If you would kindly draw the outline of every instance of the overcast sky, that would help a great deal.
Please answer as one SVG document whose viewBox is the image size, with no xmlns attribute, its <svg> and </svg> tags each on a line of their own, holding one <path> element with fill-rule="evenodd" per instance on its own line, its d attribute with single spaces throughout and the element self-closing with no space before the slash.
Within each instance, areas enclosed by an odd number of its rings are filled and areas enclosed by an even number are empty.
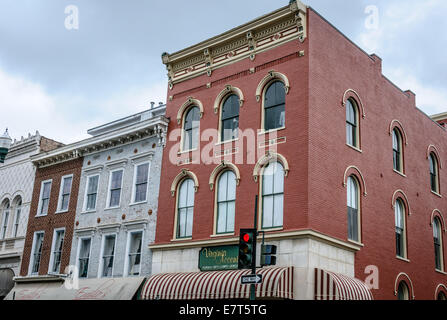
<svg viewBox="0 0 447 320">
<path fill-rule="evenodd" d="M 153 101 L 157 103 L 166 99 L 167 83 L 166 70 L 161 61 L 162 52 L 174 52 L 218 34 L 286 5 L 290 0 L 172 0 L 168 1 L 136 0 L 0 0 L 0 135 L 8 126 L 11 137 L 19 139 L 38 130 L 43 135 L 65 143 L 70 143 L 86 137 L 88 129 L 143 110 Z M 382 57 L 384 74 L 403 90 L 410 89 L 416 93 L 418 107 L 430 115 L 447 111 L 447 35 L 447 0 L 308 0 L 304 3 L 311 6 L 368 53 L 375 53 Z M 79 14 L 79 29 L 67 29 L 65 21 L 74 11 L 64 12 L 69 5 L 75 5 Z"/>
</svg>

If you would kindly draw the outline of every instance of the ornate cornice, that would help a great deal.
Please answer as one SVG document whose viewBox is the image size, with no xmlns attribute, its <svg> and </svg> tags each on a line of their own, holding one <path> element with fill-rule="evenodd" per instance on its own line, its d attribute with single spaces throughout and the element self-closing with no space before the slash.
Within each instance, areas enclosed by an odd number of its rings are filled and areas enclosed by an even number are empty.
<svg viewBox="0 0 447 320">
<path fill-rule="evenodd" d="M 166 67 L 168 72 L 169 88 L 172 89 L 174 84 L 205 74 L 211 76 L 213 71 L 228 64 L 244 59 L 248 58 L 253 61 L 258 53 L 262 52 L 279 45 L 294 40 L 298 40 L 303 43 L 307 36 L 307 7 L 298 0 L 292 2 L 287 6 L 224 33 L 195 45 L 172 54 L 164 53 L 161 58 Z"/>
</svg>

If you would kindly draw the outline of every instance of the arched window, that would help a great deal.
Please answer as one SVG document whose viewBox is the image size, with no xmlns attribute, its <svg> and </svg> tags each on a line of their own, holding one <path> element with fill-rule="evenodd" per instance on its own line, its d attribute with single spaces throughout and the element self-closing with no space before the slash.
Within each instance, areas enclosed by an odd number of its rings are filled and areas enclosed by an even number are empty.
<svg viewBox="0 0 447 320">
<path fill-rule="evenodd" d="M 402 258 L 406 258 L 406 237 L 405 214 L 405 206 L 402 200 L 398 198 L 395 203 L 395 223 L 396 245 L 396 255 Z"/>
<path fill-rule="evenodd" d="M 278 129 L 285 127 L 285 102 L 286 90 L 284 84 L 280 81 L 273 81 L 267 88 L 265 92 L 264 99 L 264 130 L 267 131 L 271 130 Z"/>
<path fill-rule="evenodd" d="M 222 107 L 221 122 L 221 140 L 222 142 L 238 138 L 239 120 L 240 102 L 238 96 L 234 94 L 227 96 L 224 102 Z"/>
<path fill-rule="evenodd" d="M 200 110 L 197 106 L 193 106 L 186 112 L 184 120 L 183 137 L 183 151 L 193 150 L 198 147 L 199 139 L 200 115 Z"/>
<path fill-rule="evenodd" d="M 409 290 L 407 284 L 403 281 L 402 281 L 399 283 L 397 295 L 399 301 L 400 300 L 409 300 Z"/>
<path fill-rule="evenodd" d="M 262 228 L 264 229 L 282 227 L 283 225 L 284 188 L 284 180 L 285 174 L 284 167 L 278 162 L 271 162 L 266 166 L 262 175 Z"/>
<path fill-rule="evenodd" d="M 359 148 L 359 124 L 358 126 L 359 118 L 359 114 L 357 104 L 352 99 L 348 99 L 346 103 L 346 132 L 347 144 L 354 147 Z"/>
<path fill-rule="evenodd" d="M 13 236 L 15 238 L 18 236 L 18 232 L 20 224 L 20 221 L 22 213 L 22 199 L 19 195 L 14 201 L 15 213 L 14 223 Z"/>
<path fill-rule="evenodd" d="M 431 152 L 429 158 L 430 174 L 430 178 L 431 190 L 436 193 L 439 193 L 439 169 L 438 162 L 436 156 L 432 153 Z"/>
<path fill-rule="evenodd" d="M 232 171 L 228 170 L 223 172 L 220 176 L 218 180 L 217 193 L 217 222 L 216 233 L 219 234 L 230 233 L 234 232 L 235 218 L 235 211 L 236 189 L 237 182 L 236 181 L 236 175 Z"/>
<path fill-rule="evenodd" d="M 444 292 L 441 291 L 441 293 L 440 291 L 437 297 L 437 300 L 447 300 L 447 298 Z"/>
<path fill-rule="evenodd" d="M 402 136 L 400 132 L 397 128 L 395 128 L 392 133 L 393 145 L 393 160 L 394 170 L 403 173 L 403 164 L 402 143 Z"/>
<path fill-rule="evenodd" d="M 7 229 L 9 220 L 10 210 L 10 203 L 8 199 L 4 201 L 2 207 L 3 214 L 1 222 L 0 237 L 0 239 L 5 239 L 6 237 Z"/>
<path fill-rule="evenodd" d="M 178 192 L 178 201 L 177 224 L 177 238 L 186 238 L 192 236 L 193 217 L 194 205 L 194 195 L 195 197 L 194 181 L 191 179 L 185 179 L 180 185 Z"/>
<path fill-rule="evenodd" d="M 442 236 L 442 226 L 440 221 L 439 218 L 435 218 L 433 222 L 433 233 L 434 239 L 435 261 L 435 266 L 437 270 L 443 271 L 444 269 L 443 253 Z"/>
<path fill-rule="evenodd" d="M 359 204 L 360 200 L 359 184 L 357 179 L 353 176 L 349 176 L 347 183 L 347 200 L 348 222 L 348 239 L 353 241 L 360 242 L 360 208 Z"/>
</svg>

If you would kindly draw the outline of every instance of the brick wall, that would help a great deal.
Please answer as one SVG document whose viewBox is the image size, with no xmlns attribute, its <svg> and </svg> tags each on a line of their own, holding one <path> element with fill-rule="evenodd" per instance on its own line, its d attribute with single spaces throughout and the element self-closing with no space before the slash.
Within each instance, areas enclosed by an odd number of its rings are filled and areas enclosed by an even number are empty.
<svg viewBox="0 0 447 320">
<path fill-rule="evenodd" d="M 43 247 L 39 271 L 39 275 L 44 275 L 48 273 L 54 229 L 61 228 L 65 228 L 65 235 L 62 253 L 60 273 L 64 273 L 65 267 L 69 265 L 71 245 L 73 234 L 74 222 L 78 195 L 81 172 L 83 161 L 82 157 L 81 158 L 44 168 L 37 168 L 36 175 L 26 237 L 22 264 L 21 269 L 21 276 L 27 276 L 32 249 L 34 232 L 39 231 L 45 231 Z M 62 176 L 73 174 L 72 188 L 69 203 L 69 211 L 64 213 L 56 214 L 61 181 Z M 41 186 L 41 182 L 49 179 L 53 179 L 51 190 L 48 214 L 42 217 L 36 217 L 37 212 Z"/>
</svg>

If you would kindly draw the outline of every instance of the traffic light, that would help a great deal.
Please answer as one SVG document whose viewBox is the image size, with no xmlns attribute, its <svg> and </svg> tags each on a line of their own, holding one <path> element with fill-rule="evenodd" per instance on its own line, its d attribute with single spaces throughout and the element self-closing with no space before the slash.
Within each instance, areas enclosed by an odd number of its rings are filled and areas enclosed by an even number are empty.
<svg viewBox="0 0 447 320">
<path fill-rule="evenodd" d="M 269 266 L 276 265 L 276 258 L 277 246 L 273 245 L 262 245 L 261 250 L 261 266 Z"/>
<path fill-rule="evenodd" d="M 238 261 L 238 269 L 252 269 L 256 258 L 255 253 L 256 247 L 256 229 L 241 229 L 240 232 L 239 250 Z"/>
</svg>

